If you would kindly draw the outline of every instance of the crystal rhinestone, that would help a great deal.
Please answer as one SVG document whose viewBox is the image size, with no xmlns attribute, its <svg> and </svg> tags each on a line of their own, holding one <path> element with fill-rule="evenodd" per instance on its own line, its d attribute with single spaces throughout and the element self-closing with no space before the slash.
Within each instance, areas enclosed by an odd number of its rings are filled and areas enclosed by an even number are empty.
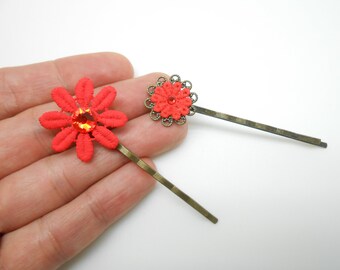
<svg viewBox="0 0 340 270">
<path fill-rule="evenodd" d="M 90 109 L 84 109 L 80 108 L 72 114 L 72 124 L 75 129 L 81 133 L 88 133 L 92 131 L 96 126 L 97 124 L 97 122 L 95 118 Z"/>
</svg>

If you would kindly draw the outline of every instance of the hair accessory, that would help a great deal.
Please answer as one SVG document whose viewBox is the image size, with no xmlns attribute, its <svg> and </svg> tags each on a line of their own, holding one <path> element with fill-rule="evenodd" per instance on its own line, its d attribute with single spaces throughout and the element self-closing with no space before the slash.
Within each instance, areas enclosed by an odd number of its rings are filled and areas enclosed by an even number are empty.
<svg viewBox="0 0 340 270">
<path fill-rule="evenodd" d="M 52 148 L 57 152 L 66 151 L 75 141 L 77 155 L 83 162 L 89 162 L 93 155 L 93 141 L 96 141 L 108 149 L 116 149 L 176 195 L 212 222 L 217 223 L 218 219 L 199 204 L 151 167 L 125 146 L 120 143 L 118 137 L 111 132 L 111 128 L 117 128 L 125 125 L 128 120 L 124 113 L 108 109 L 116 97 L 116 90 L 110 86 L 105 86 L 95 97 L 93 83 L 89 78 L 82 78 L 75 87 L 75 99 L 70 95 L 65 88 L 59 87 L 52 90 L 52 97 L 61 110 L 44 113 L 39 119 L 42 126 L 48 129 L 61 129 L 52 142 Z M 190 81 L 182 81 L 178 75 L 172 75 L 168 81 L 165 77 L 159 77 L 155 85 L 149 86 L 147 90 L 150 97 L 144 101 L 145 106 L 151 110 L 150 115 L 151 119 L 156 121 L 161 119 L 162 126 L 169 127 L 174 123 L 181 125 L 185 124 L 187 115 L 191 116 L 198 113 L 257 129 L 325 148 L 327 144 L 319 139 L 237 117 L 194 105 L 198 98 L 197 94 L 191 91 L 192 85 Z"/>
<path fill-rule="evenodd" d="M 156 121 L 160 119 L 163 126 L 168 127 L 175 123 L 182 126 L 186 121 L 186 117 L 187 115 L 191 116 L 198 113 L 249 127 L 285 137 L 325 148 L 327 147 L 327 143 L 321 141 L 321 139 L 316 138 L 296 133 L 282 129 L 260 123 L 237 117 L 208 109 L 194 105 L 198 99 L 197 93 L 191 92 L 192 83 L 186 80 L 182 82 L 179 75 L 172 75 L 169 80 L 163 76 L 158 78 L 156 85 L 150 85 L 147 90 L 149 97 L 143 102 L 147 108 L 151 109 L 150 116 L 151 119 Z"/>
<path fill-rule="evenodd" d="M 65 88 L 59 87 L 52 90 L 52 98 L 61 109 L 61 111 L 53 111 L 44 113 L 39 119 L 42 126 L 48 129 L 61 129 L 52 142 L 52 148 L 57 152 L 61 152 L 67 150 L 75 141 L 76 145 L 76 150 L 78 158 L 85 162 L 89 162 L 92 158 L 94 150 L 92 141 L 96 141 L 108 149 L 116 149 L 163 185 L 212 222 L 217 223 L 218 219 L 204 208 L 198 203 L 174 185 L 168 180 L 152 168 L 135 154 L 126 147 L 120 143 L 118 137 L 109 129 L 124 126 L 128 120 L 125 114 L 121 112 L 108 109 L 116 97 L 116 90 L 110 86 L 105 87 L 94 97 L 94 89 L 92 81 L 87 78 L 82 78 L 77 84 L 75 88 L 76 97 L 74 98 L 69 94 Z"/>
</svg>

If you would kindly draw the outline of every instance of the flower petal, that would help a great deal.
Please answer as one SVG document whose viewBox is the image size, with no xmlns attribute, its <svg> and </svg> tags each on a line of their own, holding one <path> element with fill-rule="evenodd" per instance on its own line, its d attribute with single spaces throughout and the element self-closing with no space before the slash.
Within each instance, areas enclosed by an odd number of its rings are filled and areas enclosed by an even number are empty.
<svg viewBox="0 0 340 270">
<path fill-rule="evenodd" d="M 158 102 L 163 102 L 167 100 L 167 98 L 161 95 L 155 93 L 155 95 L 154 93 L 151 97 L 151 101 L 155 103 Z"/>
<path fill-rule="evenodd" d="M 166 82 L 162 85 L 162 87 L 164 91 L 165 96 L 167 96 L 167 97 L 174 94 L 174 92 L 173 85 L 168 81 Z"/>
<path fill-rule="evenodd" d="M 179 108 L 179 112 L 184 116 L 188 115 L 190 111 L 188 107 L 185 107 L 183 106 Z"/>
<path fill-rule="evenodd" d="M 177 93 L 179 93 L 182 87 L 182 83 L 180 82 L 175 82 L 173 85 L 173 94 L 177 95 Z"/>
<path fill-rule="evenodd" d="M 83 78 L 79 80 L 75 88 L 75 92 L 78 104 L 82 107 L 84 108 L 88 108 L 89 104 L 93 97 L 94 87 L 92 81 L 88 78 Z"/>
<path fill-rule="evenodd" d="M 97 115 L 97 120 L 103 124 L 107 127 L 112 127 L 112 128 L 116 127 L 120 127 L 125 125 L 128 120 L 127 116 L 123 113 L 119 111 L 111 110 L 107 110 L 101 114 Z"/>
<path fill-rule="evenodd" d="M 64 151 L 64 150 L 68 149 L 75 140 L 77 136 L 78 132 L 72 127 L 68 127 L 59 132 L 55 137 L 52 142 L 52 147 L 55 151 L 60 152 Z"/>
<path fill-rule="evenodd" d="M 71 124 L 71 117 L 68 115 L 64 113 L 55 111 L 50 111 L 52 112 L 47 112 L 42 115 L 39 119 L 40 124 L 44 127 L 48 129 L 53 129 L 65 127 Z"/>
<path fill-rule="evenodd" d="M 172 116 L 174 120 L 179 120 L 181 116 L 181 115 L 178 111 L 174 111 L 176 112 L 173 112 Z"/>
<path fill-rule="evenodd" d="M 56 103 L 63 111 L 69 112 L 73 112 L 78 109 L 77 108 L 75 101 L 65 88 L 61 87 L 56 87 L 58 88 L 53 89 L 51 93 L 51 95 L 53 99 Z"/>
<path fill-rule="evenodd" d="M 161 116 L 164 118 L 168 118 L 172 113 L 172 107 L 170 106 L 166 106 L 161 112 Z"/>
<path fill-rule="evenodd" d="M 79 159 L 85 162 L 87 162 L 91 160 L 94 152 L 94 149 L 92 141 L 88 133 L 80 133 L 77 138 L 76 145 L 76 149 L 77 155 Z"/>
<path fill-rule="evenodd" d="M 179 92 L 177 96 L 177 98 L 184 98 L 189 96 L 190 94 L 190 90 L 187 88 L 185 88 Z"/>
<path fill-rule="evenodd" d="M 179 99 L 178 102 L 179 105 L 189 107 L 192 105 L 192 101 L 191 98 L 187 97 L 185 98 Z"/>
<path fill-rule="evenodd" d="M 163 87 L 156 87 L 154 94 L 159 95 L 165 97 L 166 97 L 166 93 Z"/>
<path fill-rule="evenodd" d="M 157 102 L 153 108 L 153 109 L 155 112 L 159 112 L 161 111 L 168 105 L 167 102 Z"/>
<path fill-rule="evenodd" d="M 104 146 L 105 147 L 111 149 L 115 149 L 117 146 L 119 141 L 118 140 L 117 136 L 112 133 L 111 131 L 106 128 L 102 126 L 98 126 L 93 130 L 92 134 L 98 142 Z"/>
<path fill-rule="evenodd" d="M 116 89 L 111 86 L 106 86 L 95 96 L 92 102 L 92 109 L 95 110 L 102 110 L 106 109 L 111 105 L 114 100 L 116 96 Z"/>
</svg>

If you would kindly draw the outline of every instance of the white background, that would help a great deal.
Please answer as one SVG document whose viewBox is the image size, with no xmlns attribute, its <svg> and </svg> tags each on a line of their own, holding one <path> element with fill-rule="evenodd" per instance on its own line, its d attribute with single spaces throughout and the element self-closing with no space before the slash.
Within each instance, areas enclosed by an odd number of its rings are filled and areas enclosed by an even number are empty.
<svg viewBox="0 0 340 270">
<path fill-rule="evenodd" d="M 181 146 L 155 159 L 160 172 L 197 200 L 220 219 L 217 225 L 211 224 L 160 185 L 137 207 L 112 227 L 90 247 L 66 265 L 62 269 L 196 269 L 328 269 L 340 269 L 340 17 L 340 1 L 259 1 L 165 1 L 159 0 L 134 1 L 130 0 L 112 1 L 38 1 L 0 0 L 0 66 L 16 66 L 77 54 L 101 51 L 115 51 L 126 55 L 134 65 L 136 76 L 155 71 L 180 74 L 182 78 L 193 81 L 193 90 L 199 94 L 199 105 L 320 138 L 329 144 L 327 150 L 199 115 L 190 118 L 188 137 Z"/>
</svg>

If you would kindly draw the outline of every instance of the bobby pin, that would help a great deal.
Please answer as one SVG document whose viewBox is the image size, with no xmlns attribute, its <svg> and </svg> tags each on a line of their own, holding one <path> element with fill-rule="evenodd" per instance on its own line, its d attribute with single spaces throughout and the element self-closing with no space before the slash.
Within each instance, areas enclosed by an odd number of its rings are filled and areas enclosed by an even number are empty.
<svg viewBox="0 0 340 270">
<path fill-rule="evenodd" d="M 65 88 L 59 87 L 52 90 L 52 97 L 57 104 L 61 109 L 61 111 L 53 111 L 44 113 L 39 119 L 42 126 L 48 129 L 62 129 L 54 138 L 52 142 L 52 147 L 55 151 L 60 152 L 67 150 L 74 143 L 76 143 L 76 150 L 78 158 L 84 162 L 88 162 L 92 159 L 94 151 L 93 145 L 93 141 L 96 141 L 105 147 L 112 150 L 116 149 L 176 195 L 213 223 L 217 223 L 218 219 L 204 208 L 192 198 L 178 188 L 126 147 L 120 143 L 118 138 L 110 129 L 124 126 L 128 120 L 125 114 L 119 111 L 111 110 L 108 109 L 116 97 L 116 90 L 110 86 L 105 87 L 94 97 L 92 80 L 83 77 L 77 84 L 75 90 L 76 98 L 72 97 Z"/>
<path fill-rule="evenodd" d="M 220 119 L 242 125 L 260 130 L 310 144 L 325 148 L 327 147 L 327 143 L 321 141 L 321 139 L 316 138 L 300 134 L 268 125 L 223 113 L 215 111 L 195 105 L 194 104 L 198 99 L 198 94 L 191 92 L 192 84 L 190 81 L 182 81 L 179 75 L 172 75 L 169 80 L 163 76 L 158 78 L 156 85 L 149 86 L 147 90 L 149 97 L 144 102 L 145 106 L 151 110 L 150 115 L 151 119 L 156 121 L 161 119 L 163 126 L 169 127 L 174 123 L 182 125 L 186 122 L 186 117 L 187 115 L 191 116 L 197 113 Z"/>
</svg>

